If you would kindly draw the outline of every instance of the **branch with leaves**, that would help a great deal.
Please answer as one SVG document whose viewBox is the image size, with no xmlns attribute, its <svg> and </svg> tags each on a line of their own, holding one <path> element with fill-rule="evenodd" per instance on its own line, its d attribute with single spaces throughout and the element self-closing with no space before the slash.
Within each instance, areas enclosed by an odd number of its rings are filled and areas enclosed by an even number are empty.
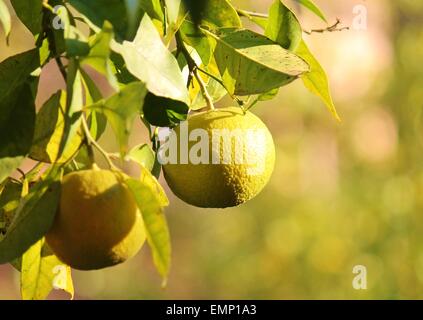
<svg viewBox="0 0 423 320">
<path fill-rule="evenodd" d="M 66 280 L 61 288 L 73 295 L 71 268 L 59 260 L 48 244 L 45 237 L 55 220 L 60 200 L 60 190 L 64 174 L 89 170 L 96 161 L 94 149 L 102 155 L 113 172 L 122 173 L 117 164 L 130 160 L 140 165 L 141 178 L 127 178 L 126 188 L 132 192 L 144 223 L 144 230 L 156 268 L 165 282 L 170 269 L 171 251 L 170 236 L 163 208 L 169 203 L 156 177 L 161 173 L 155 136 L 159 127 L 173 127 L 187 119 L 189 112 L 205 108 L 214 110 L 221 99 L 228 95 L 244 109 L 248 109 L 262 101 L 275 98 L 279 89 L 300 78 L 308 90 L 320 97 L 335 118 L 339 120 L 330 92 L 326 74 L 303 40 L 303 33 L 319 33 L 344 30 L 338 21 L 327 28 L 304 31 L 295 13 L 280 0 L 275 0 L 266 15 L 235 8 L 229 0 L 194 1 L 172 0 L 178 5 L 169 5 L 168 1 L 140 0 L 140 6 L 132 7 L 126 1 L 40 0 L 11 0 L 11 9 L 34 37 L 35 48 L 9 57 L 0 63 L 0 220 L 0 263 L 10 263 L 21 272 L 22 297 L 26 299 L 45 299 L 53 288 L 54 274 L 48 271 L 60 264 Z M 55 62 L 66 84 L 66 89 L 59 88 L 36 112 L 35 101 L 39 93 L 39 78 L 49 62 Z M 128 143 L 135 121 L 140 121 L 150 133 L 151 140 L 131 148 Z M 0 0 L 0 25 L 4 29 L 7 41 L 14 31 L 8 6 Z M 120 149 L 115 152 L 107 152 L 99 141 L 108 125 L 114 133 Z M 115 92 L 104 98 L 98 85 L 101 76 Z M 264 30 L 260 33 L 244 28 L 242 18 L 248 18 Z M 308 1 L 297 1 L 325 20 L 322 12 Z M 38 164 L 29 171 L 23 167 L 24 159 L 32 159 Z M 176 52 L 168 49 L 172 39 L 176 41 Z"/>
</svg>

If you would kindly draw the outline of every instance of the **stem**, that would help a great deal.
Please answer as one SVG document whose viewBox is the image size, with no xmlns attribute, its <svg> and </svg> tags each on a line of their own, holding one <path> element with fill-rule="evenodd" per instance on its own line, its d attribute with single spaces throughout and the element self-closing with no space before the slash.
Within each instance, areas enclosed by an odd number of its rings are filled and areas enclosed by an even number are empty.
<svg viewBox="0 0 423 320">
<path fill-rule="evenodd" d="M 48 0 L 44 0 L 42 3 L 42 6 L 47 9 L 53 13 L 54 13 L 54 9 L 49 3 L 48 5 Z"/>
<path fill-rule="evenodd" d="M 90 147 L 92 153 L 92 147 L 90 146 L 93 146 L 100 152 L 107 162 L 111 170 L 112 169 L 117 169 L 117 168 L 113 163 L 108 154 L 95 140 L 91 135 L 88 126 L 85 116 L 81 115 L 82 119 L 81 118 L 82 125 L 86 139 L 87 139 L 87 143 L 89 151 L 90 153 Z"/>
<path fill-rule="evenodd" d="M 240 9 L 236 9 L 237 13 L 241 16 L 247 17 L 247 18 L 251 19 L 251 17 L 268 18 L 268 16 L 267 14 L 254 12 Z"/>
<path fill-rule="evenodd" d="M 322 29 L 313 29 L 309 31 L 303 30 L 303 32 L 309 35 L 310 35 L 313 33 L 318 33 L 331 32 L 335 32 L 340 31 L 349 30 L 349 27 L 338 27 L 341 23 L 340 19 L 338 18 L 337 18 L 335 23 L 332 25 Z"/>
<path fill-rule="evenodd" d="M 190 76 L 188 80 L 188 87 L 191 81 L 192 75 L 196 78 L 200 86 L 201 92 L 206 102 L 207 106 L 210 111 L 215 109 L 212 98 L 208 92 L 206 85 L 201 77 L 198 72 L 199 69 L 198 66 L 188 51 L 184 43 L 179 31 L 177 31 L 175 35 L 178 50 L 183 54 L 187 62 L 190 72 Z"/>
<path fill-rule="evenodd" d="M 340 27 L 341 21 L 338 17 L 335 23 L 325 28 L 319 29 L 305 30 L 303 29 L 302 31 L 307 34 L 310 35 L 313 33 L 335 32 L 340 31 L 349 30 L 349 27 Z M 270 17 L 269 16 L 268 14 L 254 12 L 240 9 L 236 9 L 237 12 L 240 16 L 248 18 L 250 21 L 254 17 L 262 18 L 266 19 Z"/>
<path fill-rule="evenodd" d="M 194 75 L 198 82 L 199 83 L 202 94 L 204 97 L 206 101 L 208 109 L 210 110 L 214 110 L 215 108 L 213 102 L 213 100 L 209 93 L 208 93 L 206 85 L 201 77 L 198 72 L 198 68 L 194 69 Z"/>
<path fill-rule="evenodd" d="M 237 102 L 240 106 L 244 105 L 244 102 L 237 97 L 230 93 L 229 91 L 221 79 L 220 79 L 214 75 L 203 69 L 199 67 L 197 67 L 197 70 L 203 73 L 212 78 L 222 86 L 228 93 L 231 98 Z"/>
<path fill-rule="evenodd" d="M 19 168 L 15 169 L 20 173 L 24 181 L 26 179 L 26 175 L 24 171 Z"/>
<path fill-rule="evenodd" d="M 67 74 L 66 69 L 61 60 L 60 57 L 56 57 L 55 60 L 58 66 L 59 70 L 63 77 L 66 83 L 67 79 Z"/>
<path fill-rule="evenodd" d="M 86 143 L 88 147 L 88 154 L 91 161 L 94 162 L 94 156 L 93 152 L 92 147 L 93 146 L 99 151 L 106 160 L 111 170 L 112 169 L 117 169 L 117 168 L 113 163 L 110 158 L 108 154 L 95 140 L 91 135 L 91 134 L 85 117 L 83 113 L 81 116 L 81 121 L 85 136 L 86 140 Z M 67 79 L 67 73 L 65 68 L 59 57 L 58 56 L 55 60 L 63 77 L 66 83 Z"/>
</svg>

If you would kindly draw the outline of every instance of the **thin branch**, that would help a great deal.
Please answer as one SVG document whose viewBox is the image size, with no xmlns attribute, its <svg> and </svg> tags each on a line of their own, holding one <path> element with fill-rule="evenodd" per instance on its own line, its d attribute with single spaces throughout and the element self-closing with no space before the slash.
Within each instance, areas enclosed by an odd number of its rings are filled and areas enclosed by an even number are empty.
<svg viewBox="0 0 423 320">
<path fill-rule="evenodd" d="M 341 21 L 338 17 L 333 25 L 326 27 L 328 28 L 317 29 L 313 29 L 309 31 L 303 30 L 303 32 L 310 35 L 313 33 L 336 32 L 342 31 L 346 30 L 350 30 L 348 26 L 344 27 L 340 27 Z"/>
<path fill-rule="evenodd" d="M 318 29 L 306 30 L 303 29 L 303 32 L 310 35 L 310 34 L 314 33 L 335 32 L 342 31 L 351 29 L 348 27 L 340 27 L 341 21 L 338 17 L 335 23 L 325 28 Z M 263 18 L 265 19 L 270 18 L 268 14 L 253 12 L 240 9 L 237 9 L 237 12 L 240 16 L 245 17 L 251 20 L 252 20 L 253 17 Z"/>
<path fill-rule="evenodd" d="M 82 119 L 81 118 L 82 125 L 87 142 L 88 147 L 94 146 L 102 155 L 104 157 L 108 164 L 111 169 L 115 169 L 117 168 L 113 163 L 110 158 L 108 153 L 99 145 L 91 135 L 88 126 L 85 116 L 81 115 Z"/>
<path fill-rule="evenodd" d="M 200 86 L 201 91 L 203 96 L 206 101 L 208 109 L 213 110 L 215 109 L 213 102 L 213 100 L 209 93 L 208 93 L 206 85 L 201 77 L 198 72 L 198 68 L 195 68 L 194 71 L 194 75 Z"/>
<path fill-rule="evenodd" d="M 244 102 L 237 97 L 230 93 L 223 81 L 214 75 L 203 69 L 199 67 L 197 67 L 198 71 L 199 71 L 210 77 L 220 84 L 228 93 L 232 99 L 236 101 L 240 106 L 244 105 Z"/>
<path fill-rule="evenodd" d="M 26 175 L 24 171 L 19 168 L 15 169 L 20 173 L 24 181 L 26 179 Z"/>
<path fill-rule="evenodd" d="M 67 80 L 67 74 L 66 69 L 61 60 L 60 57 L 56 57 L 55 60 L 58 66 L 59 70 L 61 74 L 64 79 L 65 83 Z"/>
<path fill-rule="evenodd" d="M 268 18 L 268 16 L 267 14 L 254 12 L 240 9 L 238 9 L 236 10 L 239 15 L 242 16 L 246 17 L 250 19 L 253 17 L 264 18 Z"/>
</svg>

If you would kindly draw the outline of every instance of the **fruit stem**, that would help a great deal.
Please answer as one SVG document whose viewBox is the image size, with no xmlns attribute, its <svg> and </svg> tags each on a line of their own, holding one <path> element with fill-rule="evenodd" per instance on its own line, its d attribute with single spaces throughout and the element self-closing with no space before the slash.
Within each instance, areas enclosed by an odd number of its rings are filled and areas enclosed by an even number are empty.
<svg viewBox="0 0 423 320">
<path fill-rule="evenodd" d="M 194 76 L 199 84 L 201 92 L 206 102 L 207 106 L 210 111 L 215 109 L 213 102 L 213 100 L 208 91 L 205 83 L 201 77 L 198 72 L 199 68 L 197 64 L 187 49 L 184 43 L 181 35 L 179 31 L 175 35 L 177 48 L 184 56 L 187 62 L 188 67 L 190 72 L 190 76 L 188 80 L 188 87 L 191 81 L 191 77 Z"/>
<path fill-rule="evenodd" d="M 117 169 L 117 168 L 113 163 L 108 154 L 95 140 L 91 135 L 88 126 L 86 119 L 84 115 L 82 115 L 82 125 L 85 135 L 87 142 L 88 148 L 92 150 L 92 146 L 94 146 L 102 155 L 105 159 L 111 169 Z"/>
<path fill-rule="evenodd" d="M 215 108 L 213 102 L 213 100 L 209 93 L 208 93 L 206 85 L 201 77 L 198 72 L 198 68 L 195 68 L 193 71 L 194 75 L 200 86 L 201 91 L 203 96 L 206 101 L 208 109 L 210 110 L 214 110 Z"/>
<path fill-rule="evenodd" d="M 243 102 L 237 97 L 232 94 L 227 88 L 221 79 L 220 79 L 214 75 L 203 69 L 197 66 L 197 70 L 205 74 L 213 79 L 221 85 L 227 92 L 231 98 L 237 102 L 240 106 L 243 105 Z"/>
</svg>

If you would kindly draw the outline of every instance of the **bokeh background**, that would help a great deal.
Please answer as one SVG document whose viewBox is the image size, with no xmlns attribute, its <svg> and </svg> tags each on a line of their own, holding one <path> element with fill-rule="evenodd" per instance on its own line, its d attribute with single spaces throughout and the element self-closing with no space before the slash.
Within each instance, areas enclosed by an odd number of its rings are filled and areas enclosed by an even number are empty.
<svg viewBox="0 0 423 320">
<path fill-rule="evenodd" d="M 358 5 L 367 10 L 367 29 L 304 36 L 328 73 L 336 105 L 343 120 L 341 124 L 336 122 L 318 99 L 307 92 L 299 81 L 281 89 L 276 99 L 256 105 L 253 111 L 263 119 L 273 134 L 277 150 L 277 162 L 272 179 L 262 193 L 253 200 L 237 208 L 221 210 L 207 210 L 195 208 L 180 201 L 165 187 L 172 204 L 166 209 L 173 245 L 172 268 L 167 288 L 161 289 L 161 281 L 152 264 L 149 250 L 146 245 L 137 256 L 123 265 L 95 272 L 73 272 L 77 299 L 385 299 L 416 299 L 422 297 L 423 289 L 423 89 L 423 2 L 412 0 L 346 0 L 340 1 L 316 0 L 332 23 L 338 16 L 345 25 L 352 25 Z M 3 34 L 0 30 L 0 60 L 32 47 L 31 37 L 19 21 L 14 19 L 10 46 L 6 47 Z M 0 268 L 0 299 L 19 299 L 19 274 L 11 267 L 3 264 Z M 55 65 L 51 63 L 43 72 L 38 101 L 39 106 L 54 92 L 63 85 Z M 354 265 L 367 266 L 367 290 L 355 290 L 352 285 Z M 237 0 L 233 4 L 248 10 L 266 12 L 272 1 Z M 325 27 L 319 19 L 304 10 L 298 15 L 306 30 Z M 146 141 L 146 134 L 140 125 L 130 140 L 133 145 Z M 109 130 L 100 142 L 109 150 L 117 150 Z M 66 298 L 65 294 L 54 292 L 50 298 Z M 135 167 L 124 166 L 129 173 L 137 174 Z M 231 102 L 225 99 L 220 105 Z M 107 95 L 108 89 L 102 86 Z"/>
</svg>

